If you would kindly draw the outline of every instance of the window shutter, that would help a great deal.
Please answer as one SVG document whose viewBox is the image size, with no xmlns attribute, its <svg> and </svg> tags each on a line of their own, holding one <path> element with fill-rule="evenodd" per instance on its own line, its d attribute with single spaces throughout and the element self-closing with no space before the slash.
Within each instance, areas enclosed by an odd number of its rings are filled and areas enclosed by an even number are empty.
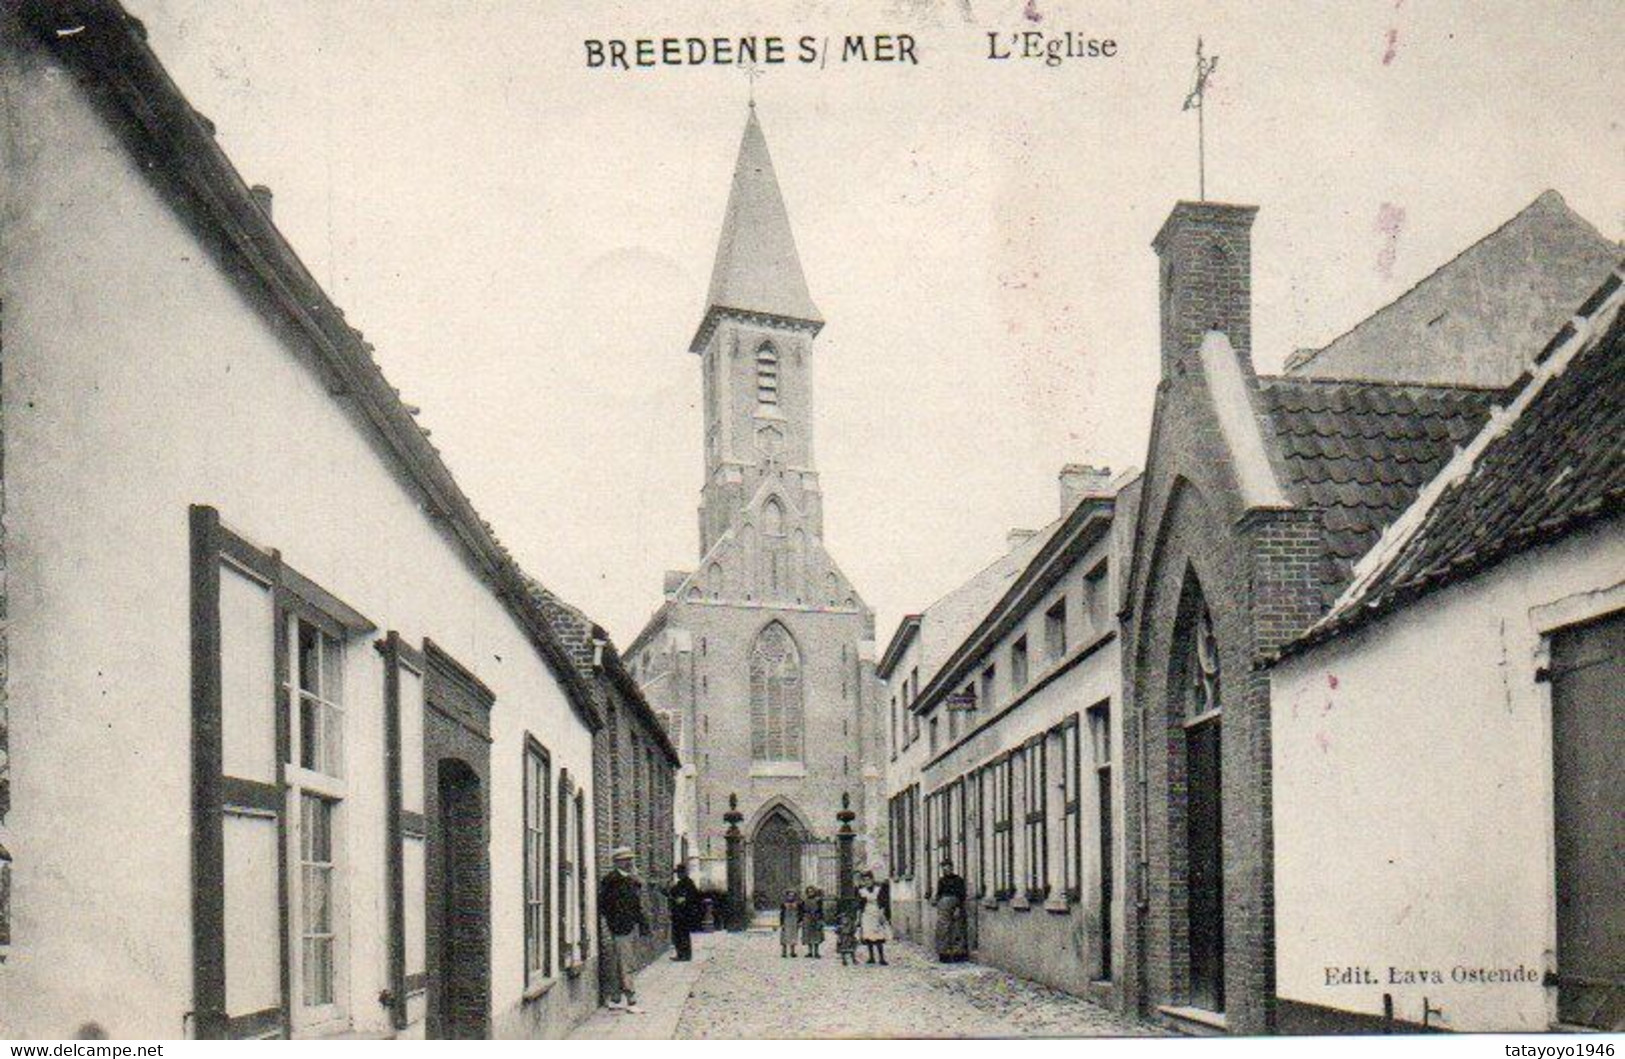
<svg viewBox="0 0 1625 1059">
<path fill-rule="evenodd" d="M 288 744 L 286 692 L 287 644 L 275 591 L 278 557 L 251 547 L 223 529 L 213 508 L 194 507 L 191 512 L 194 1034 L 209 1039 L 286 1035 L 288 1025 L 286 828 L 282 770 Z"/>
<path fill-rule="evenodd" d="M 400 1029 L 421 1020 L 426 1012 L 426 823 L 424 817 L 424 657 L 392 630 L 378 645 L 385 659 L 385 772 L 387 813 L 388 957 L 389 1005 L 393 1027 Z"/>
</svg>

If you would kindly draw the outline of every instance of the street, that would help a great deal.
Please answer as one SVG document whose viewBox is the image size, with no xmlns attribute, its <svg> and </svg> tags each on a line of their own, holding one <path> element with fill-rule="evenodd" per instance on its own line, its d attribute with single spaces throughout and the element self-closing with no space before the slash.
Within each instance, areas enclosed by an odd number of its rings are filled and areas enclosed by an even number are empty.
<svg viewBox="0 0 1625 1059">
<path fill-rule="evenodd" d="M 896 941 L 888 946 L 889 966 L 841 966 L 831 941 L 820 960 L 781 958 L 774 932 L 696 935 L 694 963 L 682 965 L 663 958 L 639 976 L 640 1001 L 647 1013 L 631 1015 L 601 1011 L 576 1032 L 579 1039 L 677 1039 L 1118 1036 L 1155 1034 L 1155 1029 L 1081 999 L 978 964 L 941 965 L 916 946 Z"/>
</svg>

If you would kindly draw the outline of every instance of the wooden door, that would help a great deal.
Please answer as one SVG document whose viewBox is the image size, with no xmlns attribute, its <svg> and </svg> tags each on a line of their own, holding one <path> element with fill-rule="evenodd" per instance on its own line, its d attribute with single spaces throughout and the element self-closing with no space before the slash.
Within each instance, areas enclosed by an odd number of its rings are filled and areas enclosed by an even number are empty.
<svg viewBox="0 0 1625 1059">
<path fill-rule="evenodd" d="M 1187 727 L 1186 731 L 1187 795 L 1187 920 L 1189 959 L 1189 1002 L 1195 1007 L 1217 1012 L 1224 1011 L 1224 914 L 1221 798 L 1221 722 L 1216 716 Z"/>
<path fill-rule="evenodd" d="M 1617 1031 L 1625 1027 L 1625 903 L 1619 881 L 1625 877 L 1625 818 L 1619 793 L 1619 764 L 1625 752 L 1625 611 L 1601 620 L 1555 633 L 1551 640 L 1553 725 L 1558 1017 L 1564 1023 Z"/>
</svg>

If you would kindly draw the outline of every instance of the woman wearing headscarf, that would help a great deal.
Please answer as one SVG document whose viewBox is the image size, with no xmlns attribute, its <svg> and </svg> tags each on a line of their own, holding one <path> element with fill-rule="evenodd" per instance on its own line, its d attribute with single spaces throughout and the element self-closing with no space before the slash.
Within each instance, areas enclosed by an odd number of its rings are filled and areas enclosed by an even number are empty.
<svg viewBox="0 0 1625 1059">
<path fill-rule="evenodd" d="M 939 961 L 945 963 L 964 962 L 969 956 L 965 903 L 967 890 L 964 878 L 955 872 L 950 860 L 944 859 L 941 865 L 941 874 L 935 888 L 935 902 L 937 914 L 935 933 L 935 947 Z"/>
</svg>

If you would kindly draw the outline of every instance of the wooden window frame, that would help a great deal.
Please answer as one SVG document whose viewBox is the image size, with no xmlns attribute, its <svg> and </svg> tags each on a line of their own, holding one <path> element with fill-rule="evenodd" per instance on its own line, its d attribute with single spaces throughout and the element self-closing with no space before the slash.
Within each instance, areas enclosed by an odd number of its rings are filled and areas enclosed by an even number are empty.
<svg viewBox="0 0 1625 1059">
<path fill-rule="evenodd" d="M 552 803 L 553 797 L 551 756 L 545 745 L 527 732 L 522 749 L 523 842 L 522 847 L 522 962 L 524 969 L 523 984 L 528 992 L 553 976 L 552 902 L 551 887 L 552 865 L 551 834 L 553 822 Z"/>
<path fill-rule="evenodd" d="M 289 629 L 302 619 L 332 636 L 347 653 L 350 641 L 377 628 L 369 619 L 285 563 L 278 550 L 262 548 L 224 525 L 216 508 L 195 504 L 188 509 L 192 830 L 192 1034 L 202 1040 L 292 1035 L 309 1024 L 295 1013 L 295 960 L 291 845 L 298 839 L 289 817 L 301 789 L 342 798 L 347 790 L 331 776 L 300 785 L 292 773 L 293 741 Z M 280 1005 L 234 1016 L 228 1014 L 224 819 L 231 812 L 276 820 Z M 257 583 L 270 594 L 273 684 L 267 697 L 273 711 L 275 780 L 267 783 L 224 774 L 224 667 L 221 589 L 224 566 Z M 345 1001 L 343 973 L 348 964 L 348 897 L 342 876 L 344 848 L 337 846 L 340 876 L 335 885 L 334 921 L 345 925 L 343 941 L 335 943 L 335 997 Z M 343 824 L 335 824 L 335 845 L 342 842 Z M 349 1016 L 338 1004 L 340 1020 Z"/>
</svg>

